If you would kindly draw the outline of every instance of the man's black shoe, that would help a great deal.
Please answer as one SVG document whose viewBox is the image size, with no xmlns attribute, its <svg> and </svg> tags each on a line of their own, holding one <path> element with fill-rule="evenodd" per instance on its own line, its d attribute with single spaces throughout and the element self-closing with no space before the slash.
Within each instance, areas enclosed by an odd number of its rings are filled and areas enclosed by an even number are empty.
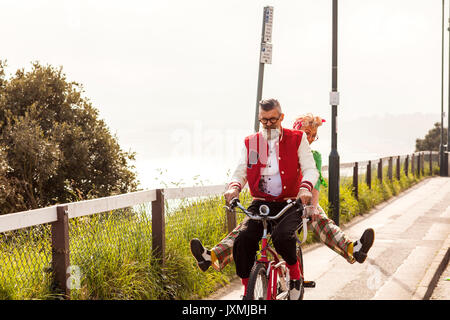
<svg viewBox="0 0 450 320">
<path fill-rule="evenodd" d="M 299 300 L 301 295 L 301 280 L 290 280 L 289 283 L 289 300 Z"/>
<path fill-rule="evenodd" d="M 197 262 L 199 268 L 204 272 L 211 266 L 211 255 L 210 251 L 205 249 L 201 243 L 200 240 L 195 238 L 190 241 L 190 248 L 192 255 L 196 258 Z"/>
<path fill-rule="evenodd" d="M 367 256 L 367 253 L 373 244 L 375 235 L 373 229 L 370 228 L 365 230 L 361 238 L 354 243 L 353 252 L 353 256 L 357 262 L 362 263 L 366 260 Z"/>
</svg>

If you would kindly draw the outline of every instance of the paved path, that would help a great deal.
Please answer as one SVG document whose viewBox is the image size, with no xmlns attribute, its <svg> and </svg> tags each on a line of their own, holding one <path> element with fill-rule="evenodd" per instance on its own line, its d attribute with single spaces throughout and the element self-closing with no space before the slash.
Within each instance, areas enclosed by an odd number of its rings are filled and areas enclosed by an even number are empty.
<svg viewBox="0 0 450 320">
<path fill-rule="evenodd" d="M 304 252 L 305 270 L 305 278 L 316 282 L 316 288 L 306 288 L 304 300 L 313 299 L 319 300 L 326 299 L 422 299 L 425 285 L 427 285 L 426 276 L 433 272 L 432 268 L 433 262 L 438 256 L 438 252 L 449 246 L 450 234 L 450 178 L 435 177 L 425 180 L 362 217 L 357 218 L 342 229 L 353 239 L 358 239 L 365 229 L 370 227 L 375 230 L 375 242 L 365 263 L 352 265 L 324 245 L 316 245 Z M 233 300 L 240 299 L 243 290 L 237 279 L 226 289 L 210 297 L 212 299 Z M 432 299 L 450 299 L 448 288 L 450 283 L 443 278 L 438 283 L 443 289 L 432 296 Z"/>
</svg>

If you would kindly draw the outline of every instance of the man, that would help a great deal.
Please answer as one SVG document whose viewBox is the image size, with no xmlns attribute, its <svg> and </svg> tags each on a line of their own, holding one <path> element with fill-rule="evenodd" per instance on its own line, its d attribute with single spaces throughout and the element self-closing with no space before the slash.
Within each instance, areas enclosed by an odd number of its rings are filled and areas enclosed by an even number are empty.
<svg viewBox="0 0 450 320">
<path fill-rule="evenodd" d="M 270 215 L 276 215 L 287 203 L 288 199 L 294 200 L 300 198 L 303 204 L 308 204 L 312 197 L 311 191 L 319 176 L 306 136 L 302 131 L 286 129 L 280 125 L 284 118 L 279 102 L 273 98 L 259 102 L 259 119 L 263 126 L 262 131 L 246 137 L 240 161 L 224 195 L 227 203 L 238 196 L 243 187 L 247 182 L 254 200 L 247 210 L 254 212 L 259 212 L 259 205 L 266 204 L 270 209 Z M 296 254 L 296 242 L 294 234 L 301 223 L 301 214 L 294 207 L 268 226 L 272 234 L 272 241 L 275 248 L 285 261 L 290 273 L 290 299 L 297 300 L 300 295 L 300 272 Z M 254 220 L 248 220 L 240 231 L 233 246 L 233 254 L 237 274 L 241 279 L 244 286 L 244 298 L 246 293 L 249 276 L 263 231 L 262 223 Z"/>
</svg>

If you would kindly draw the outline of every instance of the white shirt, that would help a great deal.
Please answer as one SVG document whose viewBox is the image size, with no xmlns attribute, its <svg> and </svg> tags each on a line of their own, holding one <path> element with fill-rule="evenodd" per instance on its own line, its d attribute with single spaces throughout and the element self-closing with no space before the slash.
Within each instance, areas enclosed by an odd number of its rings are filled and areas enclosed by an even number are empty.
<svg viewBox="0 0 450 320">
<path fill-rule="evenodd" d="M 276 196 L 280 195 L 282 191 L 282 183 L 281 176 L 279 170 L 278 162 L 276 154 L 276 143 L 279 139 L 272 139 L 268 141 L 269 154 L 266 167 L 261 169 L 261 181 L 262 185 L 260 189 L 263 192 L 271 195 Z"/>
</svg>

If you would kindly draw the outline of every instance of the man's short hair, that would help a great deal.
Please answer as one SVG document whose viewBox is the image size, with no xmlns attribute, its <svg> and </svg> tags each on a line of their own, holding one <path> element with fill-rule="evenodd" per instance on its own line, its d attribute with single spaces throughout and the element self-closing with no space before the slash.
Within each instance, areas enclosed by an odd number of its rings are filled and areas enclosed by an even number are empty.
<svg viewBox="0 0 450 320">
<path fill-rule="evenodd" d="M 259 103 L 260 108 L 265 111 L 270 111 L 276 108 L 278 108 L 278 109 L 281 114 L 281 106 L 278 100 L 274 99 L 263 99 L 265 100 L 261 100 Z"/>
</svg>

